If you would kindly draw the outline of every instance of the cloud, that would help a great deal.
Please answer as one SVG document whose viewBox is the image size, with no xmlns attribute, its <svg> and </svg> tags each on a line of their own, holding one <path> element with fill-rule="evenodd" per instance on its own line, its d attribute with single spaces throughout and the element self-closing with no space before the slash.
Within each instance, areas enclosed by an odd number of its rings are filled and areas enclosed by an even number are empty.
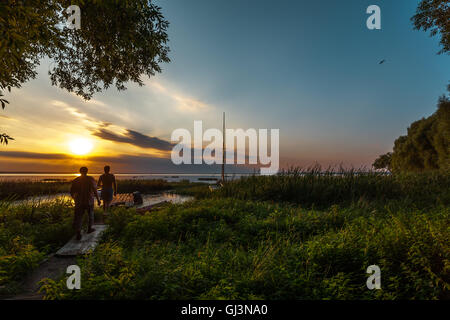
<svg viewBox="0 0 450 320">
<path fill-rule="evenodd" d="M 146 85 L 150 86 L 156 90 L 161 94 L 163 94 L 172 100 L 177 109 L 183 112 L 188 112 L 192 113 L 201 112 L 211 109 L 211 106 L 197 99 L 183 95 L 157 82 L 153 81 L 147 81 Z"/>
<path fill-rule="evenodd" d="M 138 155 L 120 155 L 114 158 L 106 157 L 94 157 L 92 160 L 102 164 L 107 163 L 111 165 L 113 169 L 124 173 L 128 172 L 151 173 L 189 173 L 193 174 L 198 173 L 221 173 L 221 165 L 193 164 L 185 164 L 177 165 L 173 164 L 170 158 L 161 158 Z M 252 169 L 247 166 L 241 165 L 227 165 L 225 167 L 226 174 L 235 173 L 251 173 Z"/>
<path fill-rule="evenodd" d="M 17 160 L 28 160 L 27 168 L 27 172 L 52 172 L 69 173 L 78 172 L 79 166 L 88 166 L 90 173 L 102 172 L 104 164 L 110 164 L 114 173 L 216 173 L 220 173 L 221 165 L 208 165 L 204 164 L 198 165 L 186 165 L 188 164 L 177 165 L 173 164 L 170 158 L 161 158 L 142 155 L 130 155 L 122 154 L 115 156 L 96 156 L 85 158 L 74 158 L 73 156 L 62 154 L 51 154 L 27 152 L 21 152 L 7 151 L 0 154 L 0 166 L 8 165 L 8 171 L 23 171 L 23 166 L 17 161 L 13 161 L 13 166 L 10 159 L 2 160 L 2 158 L 14 158 Z M 225 165 L 227 174 L 236 173 L 252 172 L 252 169 L 247 166 L 241 165 Z M 66 160 L 64 161 L 55 161 L 57 160 Z"/>
<path fill-rule="evenodd" d="M 209 107 L 208 105 L 196 99 L 189 98 L 180 96 L 174 96 L 174 99 L 178 102 L 177 106 L 179 110 L 183 111 L 196 112 L 202 111 L 208 109 Z"/>
<path fill-rule="evenodd" d="M 139 132 L 133 130 L 127 129 L 125 135 L 119 135 L 105 128 L 108 126 L 103 126 L 93 132 L 93 135 L 102 138 L 102 139 L 122 143 L 127 143 L 142 148 L 150 148 L 159 150 L 164 151 L 169 151 L 173 148 L 173 144 L 165 140 L 155 137 L 151 137 L 143 134 Z"/>
<path fill-rule="evenodd" d="M 62 101 L 57 100 L 53 100 L 52 103 L 53 106 L 64 108 L 67 111 L 72 115 L 78 118 L 87 118 L 87 114 L 82 112 L 66 103 Z"/>
<path fill-rule="evenodd" d="M 69 159 L 74 158 L 70 156 L 65 154 L 48 153 L 36 153 L 32 152 L 14 151 L 3 151 L 0 155 L 0 157 L 5 158 L 16 158 L 25 159 L 46 160 L 52 160 Z"/>
</svg>

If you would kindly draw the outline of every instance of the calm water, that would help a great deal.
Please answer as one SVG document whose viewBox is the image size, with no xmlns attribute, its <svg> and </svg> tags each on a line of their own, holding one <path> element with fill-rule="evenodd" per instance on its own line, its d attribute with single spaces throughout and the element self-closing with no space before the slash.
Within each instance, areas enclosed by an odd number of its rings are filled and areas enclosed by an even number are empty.
<svg viewBox="0 0 450 320">
<path fill-rule="evenodd" d="M 187 180 L 191 182 L 198 182 L 214 184 L 221 178 L 221 174 L 115 174 L 117 180 L 123 180 L 127 179 L 136 180 L 143 180 L 162 179 L 171 182 L 176 182 L 184 180 Z M 4 173 L 0 173 L 0 181 L 44 181 L 72 181 L 78 174 L 26 174 L 12 173 L 8 174 Z M 174 203 L 182 203 L 193 198 L 191 197 L 166 192 L 155 194 L 143 194 L 143 204 L 136 206 L 138 208 L 154 204 L 163 201 L 168 201 Z M 70 195 L 65 193 L 42 196 L 34 196 L 24 200 L 15 201 L 14 204 L 17 205 L 27 203 L 32 203 L 37 204 L 50 202 L 56 200 L 63 200 L 72 201 Z M 231 174 L 226 176 L 227 180 L 237 179 L 248 174 Z M 99 178 L 100 174 L 89 174 L 95 178 Z"/>
<path fill-rule="evenodd" d="M 171 182 L 176 182 L 184 180 L 188 180 L 191 182 L 195 182 L 214 183 L 221 178 L 221 174 L 114 174 L 118 180 L 132 179 L 137 180 L 145 180 L 162 179 Z M 8 174 L 4 173 L 0 173 L 0 180 L 14 180 L 48 181 L 61 180 L 72 180 L 78 175 L 74 174 L 22 174 L 14 173 Z M 248 174 L 230 174 L 226 176 L 227 180 L 239 179 L 242 176 L 250 175 Z M 101 174 L 89 174 L 97 179 Z"/>
<path fill-rule="evenodd" d="M 167 201 L 176 204 L 180 204 L 189 200 L 193 199 L 193 197 L 166 192 L 154 194 L 142 194 L 143 200 L 143 204 L 135 206 L 134 207 L 138 208 L 147 206 L 155 204 L 163 201 Z M 18 200 L 13 202 L 12 205 L 31 205 L 35 205 L 48 203 L 56 200 L 63 201 L 73 201 L 71 197 L 68 193 L 63 193 L 59 194 L 40 196 L 34 196 L 24 200 Z M 97 206 L 96 201 L 94 206 Z"/>
</svg>

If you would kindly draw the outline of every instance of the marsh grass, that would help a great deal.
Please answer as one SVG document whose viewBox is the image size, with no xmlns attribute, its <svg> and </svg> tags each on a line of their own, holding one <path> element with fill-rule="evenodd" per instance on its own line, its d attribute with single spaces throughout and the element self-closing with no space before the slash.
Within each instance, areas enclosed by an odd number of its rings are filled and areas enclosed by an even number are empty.
<svg viewBox="0 0 450 320">
<path fill-rule="evenodd" d="M 10 295 L 20 290 L 20 285 L 26 275 L 39 265 L 39 264 L 48 254 L 53 253 L 67 242 L 73 235 L 72 220 L 73 222 L 73 204 L 71 200 L 58 199 L 51 201 L 43 201 L 36 199 L 17 204 L 9 201 L 0 201 L 0 295 Z M 97 210 L 96 214 L 98 218 L 100 212 Z"/>
<path fill-rule="evenodd" d="M 382 208 L 354 205 L 347 207 L 332 206 L 326 210 L 304 209 L 293 206 L 232 199 L 206 199 L 168 208 L 141 216 L 133 214 L 133 210 L 117 209 L 110 217 L 110 227 L 96 252 L 78 261 L 82 269 L 82 289 L 75 292 L 64 288 L 64 281 L 46 281 L 43 289 L 47 298 L 76 299 L 449 299 L 449 265 L 450 251 L 448 239 L 449 208 L 437 207 L 432 210 L 405 209 L 394 212 Z M 366 268 L 374 263 L 382 269 L 382 290 L 369 291 L 366 286 Z"/>
<path fill-rule="evenodd" d="M 16 200 L 23 199 L 34 196 L 34 197 L 39 196 L 52 194 L 65 193 L 69 192 L 70 188 L 69 182 L 60 181 L 56 182 L 46 182 L 27 180 L 16 180 L 12 181 L 6 180 L 0 180 L 0 200 L 10 200 L 14 199 Z"/>
<path fill-rule="evenodd" d="M 219 190 L 211 192 L 204 186 L 177 185 L 199 199 L 139 215 L 134 209 L 116 208 L 108 218 L 109 227 L 97 249 L 77 261 L 82 270 L 82 290 L 67 291 L 64 278 L 58 280 L 44 279 L 42 289 L 47 299 L 449 299 L 450 260 L 449 176 L 446 172 L 395 176 L 361 172 L 304 172 L 298 169 L 275 176 L 253 176 L 227 183 Z M 42 255 L 53 251 L 71 236 L 71 203 L 55 203 L 14 208 L 3 203 L 0 207 L 0 262 L 2 281 L 12 287 L 32 268 Z M 371 291 L 366 288 L 367 267 L 373 264 L 380 266 L 382 274 L 382 289 Z"/>
<path fill-rule="evenodd" d="M 353 172 L 311 172 L 291 171 L 275 176 L 252 176 L 228 183 L 217 191 L 207 193 L 203 190 L 196 195 L 202 199 L 137 216 L 133 210 L 117 209 L 109 218 L 109 228 L 97 250 L 79 262 L 85 272 L 82 277 L 83 288 L 75 293 L 64 288 L 62 280 L 58 282 L 47 281 L 42 289 L 48 299 L 450 299 L 450 258 L 449 177 L 444 173 L 394 176 L 375 173 Z M 382 270 L 382 290 L 367 290 L 366 267 L 377 264 Z"/>
<path fill-rule="evenodd" d="M 356 170 L 339 170 L 329 169 L 324 171 L 319 167 L 306 169 L 294 168 L 274 176 L 250 176 L 226 183 L 214 196 L 218 198 L 228 197 L 246 200 L 286 202 L 298 204 L 308 207 L 316 207 L 325 208 L 335 204 L 348 205 L 360 201 L 373 202 L 377 201 L 381 203 L 393 200 L 400 200 L 402 205 L 431 206 L 442 204 L 446 205 L 450 204 L 450 176 L 448 172 L 431 172 L 420 174 L 389 175 L 384 173 L 371 172 Z"/>
</svg>

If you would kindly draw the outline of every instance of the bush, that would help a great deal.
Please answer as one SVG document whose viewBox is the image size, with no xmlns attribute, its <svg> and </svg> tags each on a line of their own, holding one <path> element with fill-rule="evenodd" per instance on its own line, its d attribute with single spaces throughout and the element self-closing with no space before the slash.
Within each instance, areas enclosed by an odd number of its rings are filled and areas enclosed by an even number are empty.
<svg viewBox="0 0 450 320">
<path fill-rule="evenodd" d="M 0 295 L 12 294 L 20 290 L 20 284 L 26 275 L 39 265 L 37 264 L 44 259 L 46 255 L 54 252 L 61 247 L 73 236 L 74 232 L 72 227 L 73 215 L 73 206 L 71 201 L 54 201 L 45 203 L 33 202 L 26 202 L 22 204 L 13 204 L 5 202 L 0 202 L 0 286 L 4 288 L 0 291 Z"/>
<path fill-rule="evenodd" d="M 111 217 L 110 231 L 105 235 L 104 244 L 89 256 L 79 261 L 82 271 L 82 290 L 70 291 L 60 284 L 66 280 L 49 284 L 43 289 L 53 297 L 71 299 L 442 299 L 448 298 L 450 249 L 448 239 L 449 209 L 441 206 L 428 211 L 405 207 L 392 212 L 390 208 L 369 207 L 364 203 L 342 208 L 336 205 L 324 210 L 301 209 L 295 206 L 229 199 L 208 199 L 170 207 L 141 216 L 134 215 L 131 210 L 124 217 L 118 212 Z M 373 264 L 380 266 L 382 273 L 382 290 L 369 291 L 366 286 L 366 268 Z"/>
</svg>

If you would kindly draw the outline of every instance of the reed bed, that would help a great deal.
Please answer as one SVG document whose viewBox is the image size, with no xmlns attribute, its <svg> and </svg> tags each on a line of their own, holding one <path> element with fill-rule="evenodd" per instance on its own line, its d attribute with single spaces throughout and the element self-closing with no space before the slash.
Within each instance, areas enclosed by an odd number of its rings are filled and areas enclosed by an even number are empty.
<svg viewBox="0 0 450 320">
<path fill-rule="evenodd" d="M 82 270 L 82 289 L 76 291 L 65 288 L 65 278 L 56 281 L 48 279 L 43 281 L 42 291 L 47 299 L 387 299 L 449 299 L 449 212 L 449 207 L 437 207 L 427 210 L 407 208 L 392 210 L 356 204 L 348 207 L 332 206 L 326 210 L 304 209 L 293 206 L 226 198 L 222 199 L 205 199 L 171 207 L 141 216 L 133 214 L 133 210 L 117 209 L 108 220 L 110 227 L 97 250 L 78 262 Z M 382 273 L 382 290 L 368 290 L 366 286 L 367 277 L 366 268 L 374 264 L 379 265 Z"/>
<path fill-rule="evenodd" d="M 138 215 L 134 209 L 115 208 L 107 220 L 109 227 L 97 249 L 89 255 L 79 258 L 77 264 L 83 269 L 81 290 L 67 290 L 64 279 L 43 279 L 41 289 L 47 299 L 450 299 L 450 244 L 449 173 L 433 172 L 421 174 L 395 175 L 357 171 L 317 171 L 294 169 L 275 176 L 252 176 L 226 183 L 223 188 L 212 192 L 204 185 L 179 184 L 174 187 L 197 196 L 197 200 Z M 12 206 L 10 202 L 0 202 L 0 295 L 20 290 L 20 281 L 46 255 L 64 244 L 71 236 L 72 202 L 59 200 L 54 202 L 25 203 Z M 366 288 L 367 266 L 377 264 L 382 271 L 382 289 L 370 291 Z M 134 180 L 130 188 L 139 187 Z M 150 181 L 145 188 L 154 188 Z"/>
<path fill-rule="evenodd" d="M 219 191 L 215 193 L 215 197 L 221 198 L 228 197 L 245 200 L 285 202 L 298 204 L 308 207 L 328 207 L 336 204 L 347 205 L 359 201 L 378 202 L 382 203 L 389 200 L 399 200 L 405 205 L 406 201 L 411 205 L 419 206 L 450 205 L 450 174 L 446 172 L 435 172 L 394 175 L 383 173 L 358 170 L 324 170 L 320 168 L 306 169 L 294 168 L 272 176 L 250 176 L 226 183 Z"/>
</svg>

